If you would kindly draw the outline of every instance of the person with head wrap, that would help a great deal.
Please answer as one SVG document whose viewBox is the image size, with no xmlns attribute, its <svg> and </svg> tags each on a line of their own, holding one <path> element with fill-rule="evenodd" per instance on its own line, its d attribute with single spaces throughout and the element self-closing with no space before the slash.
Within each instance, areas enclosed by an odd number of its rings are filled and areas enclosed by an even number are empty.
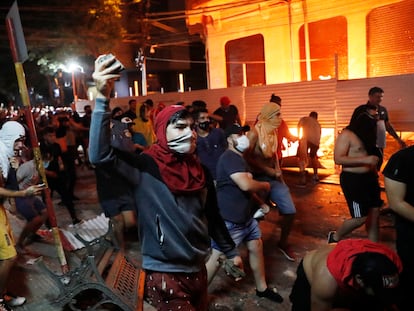
<svg viewBox="0 0 414 311">
<path fill-rule="evenodd" d="M 238 110 L 236 106 L 232 104 L 230 99 L 228 96 L 224 96 L 220 98 L 220 107 L 216 109 L 213 113 L 214 119 L 218 121 L 219 125 L 219 127 L 223 129 L 223 130 L 234 123 L 241 124 L 241 121 Z"/>
<path fill-rule="evenodd" d="M 6 287 L 10 272 L 13 266 L 17 253 L 15 248 L 13 236 L 4 205 L 6 198 L 26 197 L 39 195 L 44 187 L 38 185 L 34 185 L 22 190 L 15 189 L 11 190 L 6 188 L 6 184 L 12 179 L 16 179 L 16 171 L 19 165 L 19 162 L 16 156 L 24 146 L 23 142 L 25 135 L 24 127 L 19 123 L 15 121 L 5 122 L 0 130 L 0 309 L 10 310 L 10 307 L 19 306 L 27 300 L 23 297 L 16 296 L 6 293 Z"/>
<path fill-rule="evenodd" d="M 375 106 L 366 105 L 366 109 L 360 111 L 352 116 L 350 123 L 338 136 L 335 144 L 334 153 L 334 159 L 335 163 L 342 166 L 342 170 L 340 176 L 340 183 L 352 218 L 345 220 L 338 230 L 329 232 L 328 237 L 328 242 L 337 242 L 356 229 L 365 224 L 369 239 L 373 241 L 377 241 L 379 232 L 378 226 L 379 216 L 379 209 L 383 203 L 380 194 L 380 188 L 378 180 L 377 166 L 379 159 L 378 149 L 376 146 L 376 126 L 377 110 Z"/>
<path fill-rule="evenodd" d="M 400 298 L 400 286 L 399 278 L 402 271 L 402 263 L 397 254 L 387 246 L 362 239 L 347 239 L 335 244 L 326 245 L 318 249 L 308 252 L 300 263 L 297 269 L 297 277 L 291 291 L 290 298 L 292 305 L 292 311 L 305 311 L 316 310 L 320 311 L 339 310 L 368 310 L 373 311 L 396 310 L 395 307 Z"/>
<path fill-rule="evenodd" d="M 205 263 L 210 251 L 210 238 L 214 239 L 223 251 L 237 266 L 241 265 L 241 259 L 222 219 L 218 209 L 214 183 L 207 169 L 203 168 L 194 153 L 196 145 L 196 134 L 192 127 L 193 121 L 190 114 L 183 106 L 173 105 L 165 108 L 158 114 L 154 125 L 157 141 L 140 155 L 114 149 L 111 145 L 109 128 L 110 122 L 109 96 L 118 74 L 113 73 L 116 68 L 110 65 L 114 60 L 112 56 L 103 61 L 101 55 L 96 61 L 93 76 L 97 86 L 98 93 L 92 117 L 90 146 L 90 161 L 97 166 L 110 166 L 114 172 L 122 175 L 132 187 L 137 210 L 138 226 L 142 257 L 142 269 L 146 272 L 145 299 L 159 310 L 172 309 L 195 310 L 206 311 L 208 306 L 207 277 Z"/>
<path fill-rule="evenodd" d="M 276 204 L 281 216 L 281 235 L 279 240 L 278 247 L 282 254 L 290 261 L 295 261 L 295 255 L 288 244 L 288 239 L 293 223 L 296 211 L 289 189 L 282 179 L 282 174 L 277 156 L 277 142 L 276 129 L 281 125 L 281 105 L 275 102 L 268 102 L 262 107 L 255 126 L 248 132 L 249 144 L 249 148 L 245 151 L 244 156 L 256 180 L 265 181 L 269 182 L 271 186 L 269 197 L 270 201 Z"/>
</svg>

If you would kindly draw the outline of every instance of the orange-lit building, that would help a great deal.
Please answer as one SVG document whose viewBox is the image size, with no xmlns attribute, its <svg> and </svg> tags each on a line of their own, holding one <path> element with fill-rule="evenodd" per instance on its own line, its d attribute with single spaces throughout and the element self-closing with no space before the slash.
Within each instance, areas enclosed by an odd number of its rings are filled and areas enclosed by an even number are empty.
<svg viewBox="0 0 414 311">
<path fill-rule="evenodd" d="M 205 43 L 209 89 L 239 86 L 251 86 L 334 78 L 342 80 L 396 75 L 414 73 L 414 24 L 412 20 L 414 13 L 414 0 L 343 0 L 331 1 L 309 0 L 264 1 L 248 0 L 233 1 L 227 0 L 187 0 L 187 24 L 191 33 L 199 33 Z"/>
</svg>

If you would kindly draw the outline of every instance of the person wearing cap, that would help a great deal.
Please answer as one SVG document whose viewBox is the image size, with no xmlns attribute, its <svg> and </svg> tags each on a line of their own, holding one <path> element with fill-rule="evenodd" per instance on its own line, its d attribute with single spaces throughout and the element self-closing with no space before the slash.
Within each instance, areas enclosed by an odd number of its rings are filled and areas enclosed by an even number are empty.
<svg viewBox="0 0 414 311">
<path fill-rule="evenodd" d="M 414 152 L 414 146 L 411 146 L 394 153 L 388 161 L 383 171 L 386 193 L 390 208 L 395 212 L 396 246 L 396 250 L 402 261 L 404 268 L 401 278 L 401 285 L 404 293 L 402 302 L 399 306 L 401 311 L 410 310 L 414 309 L 411 295 L 414 282 L 414 250 L 413 246 L 414 238 L 414 168 L 413 164 Z"/>
<path fill-rule="evenodd" d="M 237 247 L 245 242 L 249 253 L 249 262 L 253 273 L 256 286 L 256 295 L 259 297 L 264 297 L 276 302 L 280 303 L 284 300 L 277 292 L 276 288 L 268 288 L 265 276 L 265 268 L 263 254 L 263 244 L 261 238 L 261 232 L 257 221 L 253 217 L 252 205 L 259 203 L 261 207 L 269 211 L 269 207 L 260 198 L 268 193 L 271 185 L 267 182 L 254 180 L 243 157 L 243 153 L 249 146 L 249 141 L 244 132 L 247 129 L 237 124 L 229 125 L 225 130 L 225 134 L 227 138 L 228 148 L 220 157 L 217 164 L 217 196 L 220 212 L 225 222 L 231 236 Z M 220 267 L 220 257 L 222 253 L 220 246 L 216 244 L 213 238 L 212 245 L 213 252 L 206 265 L 208 274 L 209 284 Z"/>
<path fill-rule="evenodd" d="M 283 181 L 282 174 L 277 156 L 277 141 L 276 130 L 279 126 L 281 122 L 281 106 L 275 102 L 270 102 L 264 104 L 258 116 L 258 120 L 254 127 L 248 132 L 250 146 L 244 154 L 244 156 L 256 180 L 266 181 L 271 184 L 271 189 L 269 195 L 269 200 L 277 205 L 281 218 L 280 222 L 281 230 L 280 238 L 277 247 L 287 260 L 294 261 L 297 259 L 288 242 L 288 238 L 293 225 L 296 209 L 288 187 Z"/>
<path fill-rule="evenodd" d="M 364 239 L 347 239 L 334 244 L 326 245 L 318 249 L 308 252 L 300 263 L 297 269 L 297 277 L 293 285 L 290 296 L 292 304 L 292 311 L 327 311 L 338 308 L 349 310 L 370 310 L 374 311 L 395 310 L 392 306 L 399 302 L 399 276 L 402 270 L 402 263 L 397 254 L 387 246 Z"/>
<path fill-rule="evenodd" d="M 224 129 L 233 124 L 238 123 L 236 124 L 241 124 L 241 122 L 238 110 L 236 106 L 232 104 L 230 99 L 228 96 L 224 96 L 220 98 L 220 107 L 214 111 L 214 115 L 221 117 L 221 121 L 220 118 L 216 118 L 219 124 L 220 128 Z"/>
<path fill-rule="evenodd" d="M 182 106 L 172 105 L 165 108 L 158 114 L 154 125 L 157 141 L 140 155 L 122 152 L 111 147 L 109 127 L 110 119 L 109 103 L 114 81 L 120 75 L 112 72 L 117 69 L 109 64 L 115 59 L 111 57 L 101 62 L 103 56 L 99 56 L 95 62 L 95 70 L 93 75 L 97 88 L 96 105 L 92 115 L 91 134 L 95 138 L 90 140 L 90 160 L 97 166 L 107 166 L 112 168 L 112 172 L 123 176 L 132 188 L 135 201 L 142 258 L 142 269 L 145 274 L 145 299 L 159 310 L 173 309 L 206 311 L 208 307 L 207 276 L 205 265 L 210 252 L 210 238 L 214 239 L 227 256 L 237 266 L 241 266 L 241 259 L 218 210 L 216 193 L 213 181 L 207 169 L 203 167 L 195 155 L 196 141 L 196 134 L 192 127 L 193 121 L 190 113 Z"/>
</svg>

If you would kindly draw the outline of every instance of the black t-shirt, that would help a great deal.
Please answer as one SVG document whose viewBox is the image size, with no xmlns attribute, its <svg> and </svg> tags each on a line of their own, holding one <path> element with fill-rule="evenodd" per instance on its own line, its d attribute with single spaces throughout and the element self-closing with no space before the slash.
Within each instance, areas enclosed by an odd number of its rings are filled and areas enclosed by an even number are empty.
<svg viewBox="0 0 414 311">
<path fill-rule="evenodd" d="M 405 201 L 414 206 L 414 166 L 413 162 L 414 156 L 414 145 L 405 149 L 399 151 L 392 155 L 388 162 L 383 171 L 383 175 L 388 178 L 402 183 L 406 184 L 406 188 Z M 411 230 L 414 234 L 414 223 L 398 215 L 397 216 L 397 226 L 406 226 L 412 228 Z"/>
<path fill-rule="evenodd" d="M 236 106 L 232 105 L 230 105 L 227 110 L 222 109 L 221 107 L 214 111 L 214 114 L 220 116 L 224 119 L 221 121 L 219 121 L 220 128 L 224 129 L 229 126 L 235 123 L 237 123 L 238 110 Z"/>
</svg>

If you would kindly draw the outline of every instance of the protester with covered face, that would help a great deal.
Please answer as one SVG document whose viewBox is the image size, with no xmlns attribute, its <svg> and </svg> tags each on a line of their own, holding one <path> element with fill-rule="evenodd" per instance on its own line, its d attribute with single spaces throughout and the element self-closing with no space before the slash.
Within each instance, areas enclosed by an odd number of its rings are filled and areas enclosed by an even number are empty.
<svg viewBox="0 0 414 311">
<path fill-rule="evenodd" d="M 207 170 L 203 168 L 194 153 L 196 146 L 196 134 L 192 127 L 193 121 L 188 111 L 182 106 L 173 105 L 165 108 L 158 115 L 154 125 L 157 141 L 149 149 L 138 155 L 115 150 L 111 146 L 109 126 L 110 122 L 109 97 L 114 84 L 114 80 L 120 76 L 116 72 L 117 67 L 113 65 L 114 57 L 109 57 L 105 60 L 101 55 L 96 61 L 93 76 L 96 83 L 98 93 L 92 119 L 90 147 L 90 158 L 92 163 L 98 166 L 103 165 L 112 166 L 113 170 L 123 175 L 133 188 L 136 203 L 142 258 L 142 267 L 146 274 L 145 296 L 148 301 L 158 309 L 206 310 L 208 306 L 207 287 L 206 259 L 209 254 L 210 236 L 218 243 L 225 254 L 237 265 L 241 265 L 241 259 L 219 213 L 213 180 Z"/>
<path fill-rule="evenodd" d="M 197 154 L 202 164 L 206 166 L 209 170 L 214 180 L 216 180 L 216 168 L 217 162 L 222 153 L 226 150 L 227 146 L 227 142 L 222 129 L 212 127 L 210 117 L 207 108 L 200 108 L 193 114 L 196 127 L 197 127 Z"/>
<path fill-rule="evenodd" d="M 24 127 L 19 123 L 15 121 L 9 121 L 4 123 L 0 131 L 0 309 L 8 310 L 12 307 L 21 305 L 26 302 L 26 298 L 12 295 L 6 292 L 6 288 L 9 275 L 15 261 L 17 253 L 14 244 L 13 236 L 10 224 L 8 220 L 5 208 L 4 203 L 7 198 L 25 197 L 39 195 L 44 187 L 39 185 L 34 185 L 22 190 L 10 190 L 5 187 L 9 178 L 16 178 L 16 172 L 19 162 L 16 156 L 23 147 L 23 143 L 25 135 Z"/>
<path fill-rule="evenodd" d="M 261 237 L 261 232 L 257 221 L 253 217 L 253 204 L 267 205 L 264 202 L 257 202 L 254 200 L 262 195 L 254 196 L 259 193 L 263 194 L 267 194 L 270 189 L 270 184 L 267 182 L 254 180 L 243 157 L 243 153 L 249 146 L 249 140 L 244 132 L 246 129 L 237 124 L 233 124 L 225 129 L 228 145 L 228 149 L 221 155 L 217 164 L 217 195 L 220 212 L 233 239 L 237 246 L 245 243 L 249 253 L 249 261 L 254 277 L 256 288 L 256 295 L 259 297 L 264 297 L 280 304 L 284 300 L 277 292 L 276 288 L 268 288 L 265 276 L 265 267 L 263 253 L 263 243 Z M 208 281 L 211 281 L 219 268 L 220 264 L 219 260 L 222 253 L 220 248 L 213 239 L 212 244 L 213 251 L 206 265 L 208 274 Z M 266 210 L 269 211 L 269 207 L 266 205 Z"/>
<path fill-rule="evenodd" d="M 256 124 L 247 134 L 249 141 L 249 147 L 244 154 L 245 159 L 249 165 L 255 179 L 269 182 L 271 186 L 269 197 L 270 200 L 277 205 L 281 219 L 280 223 L 281 227 L 281 235 L 279 240 L 278 247 L 282 254 L 290 261 L 295 261 L 296 256 L 288 244 L 288 239 L 293 223 L 296 211 L 288 186 L 283 182 L 282 174 L 277 157 L 277 143 L 276 130 L 279 126 L 281 122 L 281 106 L 274 102 L 270 102 L 263 105 Z"/>
<path fill-rule="evenodd" d="M 319 249 L 308 252 L 298 266 L 296 280 L 292 288 L 290 299 L 292 303 L 292 311 L 328 311 L 334 309 L 360 311 L 368 310 L 373 311 L 396 310 L 395 305 L 399 300 L 399 276 L 402 270 L 402 264 L 397 254 L 387 246 L 362 239 L 347 239 L 335 244 L 326 245 Z"/>
</svg>

